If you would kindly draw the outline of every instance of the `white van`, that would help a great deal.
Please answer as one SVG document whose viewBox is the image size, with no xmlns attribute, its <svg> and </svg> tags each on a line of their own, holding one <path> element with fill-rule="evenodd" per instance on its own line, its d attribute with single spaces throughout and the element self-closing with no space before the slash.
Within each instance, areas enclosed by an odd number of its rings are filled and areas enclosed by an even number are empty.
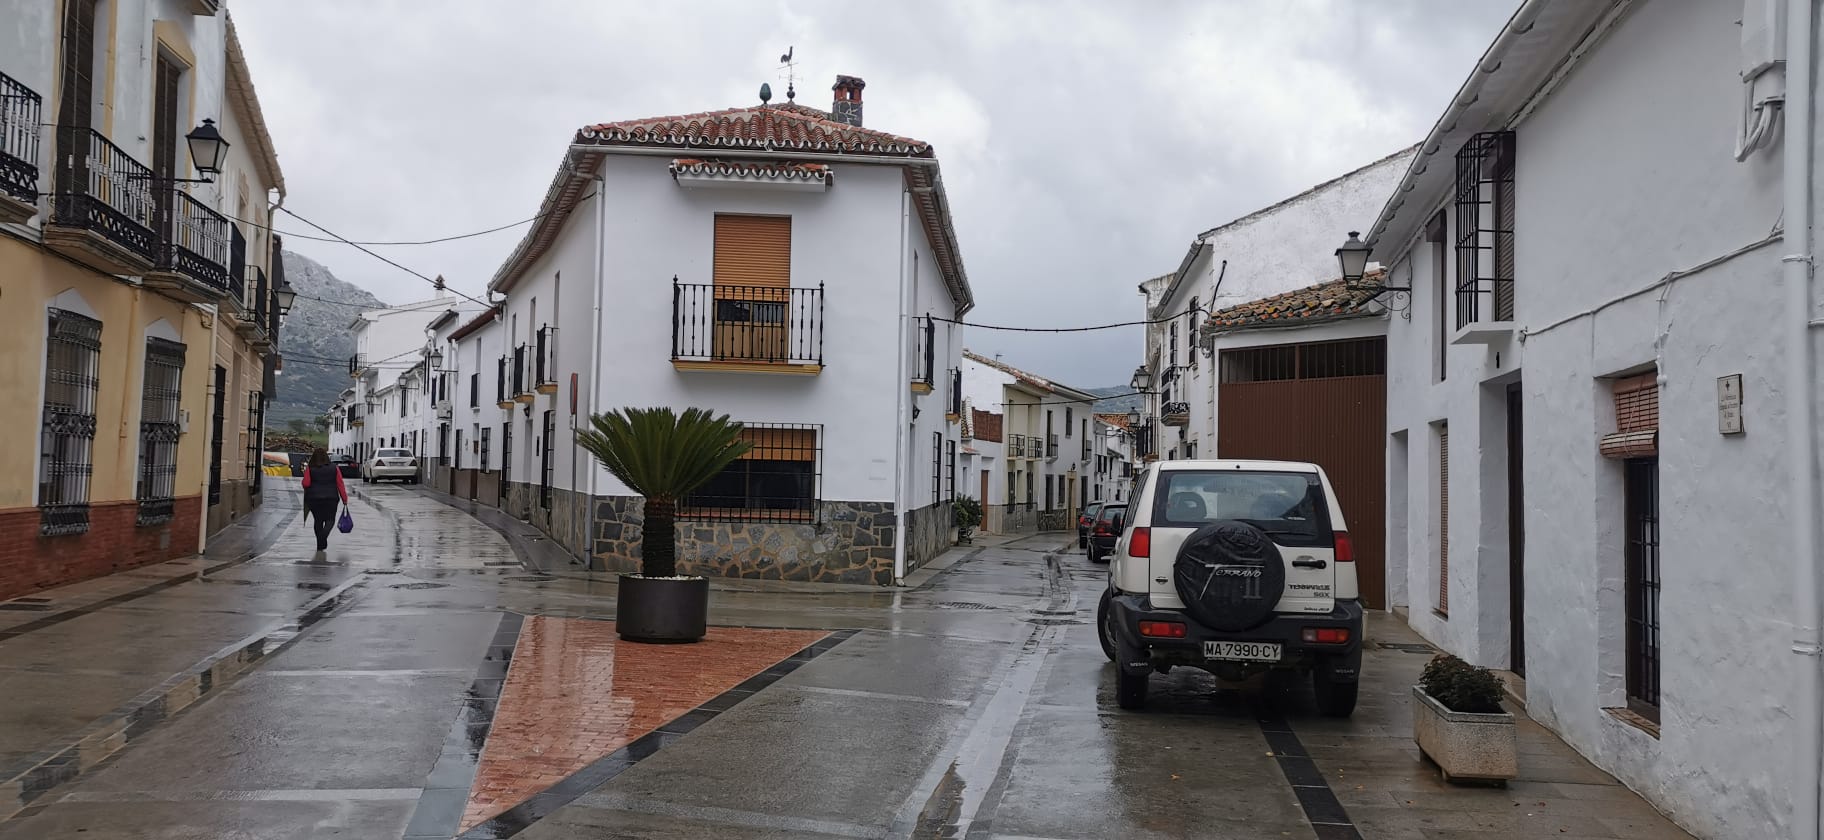
<svg viewBox="0 0 1824 840">
<path fill-rule="evenodd" d="M 1356 703 L 1363 624 L 1352 546 L 1335 492 L 1320 466 L 1298 462 L 1219 460 L 1176 460 L 1149 464 L 1139 476 L 1111 561 L 1108 588 L 1101 600 L 1097 621 L 1104 651 L 1117 666 L 1117 696 L 1122 709 L 1143 708 L 1150 674 L 1183 665 L 1200 668 L 1228 681 L 1270 670 L 1296 670 L 1310 673 L 1321 713 L 1349 717 Z"/>
</svg>

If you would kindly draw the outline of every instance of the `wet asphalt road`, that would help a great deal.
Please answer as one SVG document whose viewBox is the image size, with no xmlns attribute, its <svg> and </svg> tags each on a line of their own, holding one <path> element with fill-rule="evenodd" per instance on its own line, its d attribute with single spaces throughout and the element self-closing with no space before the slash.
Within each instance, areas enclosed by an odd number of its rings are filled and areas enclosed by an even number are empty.
<svg viewBox="0 0 1824 840">
<path fill-rule="evenodd" d="M 1210 838 L 1683 837 L 1653 811 L 1528 720 L 1522 722 L 1523 777 L 1505 790 L 1444 787 L 1412 748 L 1405 692 L 1425 660 L 1422 652 L 1372 645 L 1358 714 L 1347 722 L 1318 718 L 1305 684 L 1287 680 L 1222 691 L 1211 677 L 1181 669 L 1155 678 L 1148 712 L 1117 710 L 1111 670 L 1097 645 L 1093 617 L 1105 575 L 1057 534 L 965 551 L 949 569 L 912 590 L 731 582 L 712 593 L 714 624 L 855 630 L 855 634 L 649 755 L 510 835 L 528 838 Z M 270 548 L 231 568 L 0 642 L 0 680 L 50 710 L 64 678 L 90 680 L 107 695 L 66 713 L 0 714 L 0 759 L 20 757 L 188 661 L 255 627 L 280 627 L 276 650 L 197 701 L 141 728 L 121 750 L 49 791 L 0 828 L 0 838 L 398 838 L 423 832 L 461 807 L 465 780 L 485 742 L 465 716 L 488 708 L 487 681 L 508 615 L 612 617 L 614 583 L 571 571 L 529 574 L 500 533 L 408 487 L 363 487 L 357 532 L 316 558 L 301 523 L 287 515 Z M 1394 644 L 1419 643 L 1397 620 L 1375 615 L 1370 636 Z M 302 625 L 296 615 L 329 593 L 336 597 Z"/>
</svg>

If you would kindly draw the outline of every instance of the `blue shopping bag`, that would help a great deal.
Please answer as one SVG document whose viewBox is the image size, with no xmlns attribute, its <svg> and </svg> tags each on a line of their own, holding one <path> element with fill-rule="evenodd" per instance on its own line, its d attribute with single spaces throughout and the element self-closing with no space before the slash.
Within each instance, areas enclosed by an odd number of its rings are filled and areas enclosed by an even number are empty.
<svg viewBox="0 0 1824 840">
<path fill-rule="evenodd" d="M 337 529 L 342 533 L 346 534 L 351 532 L 354 526 L 352 516 L 348 509 L 344 508 L 337 523 Z"/>
</svg>

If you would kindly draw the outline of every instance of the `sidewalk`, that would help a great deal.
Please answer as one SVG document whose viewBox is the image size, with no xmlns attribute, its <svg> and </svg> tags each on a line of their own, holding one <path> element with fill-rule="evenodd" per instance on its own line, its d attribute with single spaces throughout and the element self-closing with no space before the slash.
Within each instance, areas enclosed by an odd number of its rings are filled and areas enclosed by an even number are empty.
<svg viewBox="0 0 1824 840">
<path fill-rule="evenodd" d="M 316 559 L 295 488 L 276 482 L 261 509 L 217 536 L 206 553 L 37 593 L 0 611 L 0 737 L 0 821 L 26 807 L 48 791 L 84 773 L 171 716 L 287 643 L 297 632 L 339 605 L 344 592 L 361 577 L 353 558 L 392 545 L 393 534 L 377 511 L 356 505 L 355 515 L 374 524 L 337 540 L 324 558 Z"/>
</svg>

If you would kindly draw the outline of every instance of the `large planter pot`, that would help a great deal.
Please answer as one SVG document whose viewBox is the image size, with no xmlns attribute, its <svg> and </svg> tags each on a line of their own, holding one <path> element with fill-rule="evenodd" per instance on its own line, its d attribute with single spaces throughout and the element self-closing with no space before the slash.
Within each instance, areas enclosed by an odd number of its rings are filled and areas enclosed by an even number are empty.
<svg viewBox="0 0 1824 840">
<path fill-rule="evenodd" d="M 1517 773 L 1515 721 L 1510 713 L 1467 713 L 1451 711 L 1418 687 L 1413 686 L 1414 737 L 1422 752 L 1441 767 L 1446 782 L 1461 780 L 1500 781 L 1515 778 Z"/>
<path fill-rule="evenodd" d="M 622 640 L 646 643 L 687 643 L 699 641 L 706 633 L 709 589 L 707 578 L 649 578 L 633 574 L 620 575 L 617 603 L 617 633 Z"/>
</svg>

